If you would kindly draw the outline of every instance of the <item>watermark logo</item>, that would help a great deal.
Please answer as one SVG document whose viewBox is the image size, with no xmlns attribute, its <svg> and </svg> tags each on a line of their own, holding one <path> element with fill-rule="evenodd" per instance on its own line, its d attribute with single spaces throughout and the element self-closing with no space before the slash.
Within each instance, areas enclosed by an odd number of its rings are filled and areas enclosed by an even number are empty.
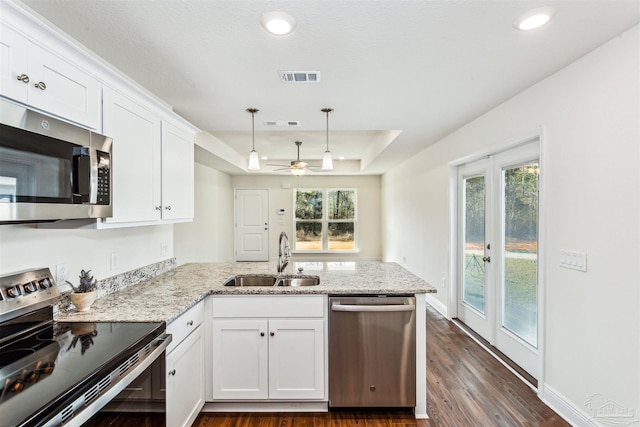
<svg viewBox="0 0 640 427">
<path fill-rule="evenodd" d="M 590 410 L 592 420 L 602 425 L 615 426 L 624 426 L 639 422 L 635 416 L 633 408 L 627 408 L 610 399 L 600 394 L 594 394 L 587 397 L 584 405 Z"/>
</svg>

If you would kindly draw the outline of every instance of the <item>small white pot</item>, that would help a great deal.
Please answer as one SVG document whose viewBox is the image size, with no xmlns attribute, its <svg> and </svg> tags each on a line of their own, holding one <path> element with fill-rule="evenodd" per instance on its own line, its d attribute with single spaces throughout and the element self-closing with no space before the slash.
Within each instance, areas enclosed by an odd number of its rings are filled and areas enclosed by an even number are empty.
<svg viewBox="0 0 640 427">
<path fill-rule="evenodd" d="M 83 293 L 78 293 L 72 292 L 70 295 L 71 300 L 75 307 L 78 312 L 83 312 L 88 311 L 93 303 L 97 297 L 97 292 L 98 291 L 94 290 L 89 292 Z"/>
</svg>

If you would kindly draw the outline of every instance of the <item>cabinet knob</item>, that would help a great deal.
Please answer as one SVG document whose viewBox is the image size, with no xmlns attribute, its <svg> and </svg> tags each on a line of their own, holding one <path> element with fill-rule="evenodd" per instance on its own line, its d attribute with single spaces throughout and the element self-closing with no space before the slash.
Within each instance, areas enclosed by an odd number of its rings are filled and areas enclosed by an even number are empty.
<svg viewBox="0 0 640 427">
<path fill-rule="evenodd" d="M 22 74 L 17 76 L 17 80 L 21 81 L 25 83 L 28 83 L 29 81 L 30 80 L 28 75 L 26 74 Z"/>
<path fill-rule="evenodd" d="M 155 209 L 159 211 L 163 210 L 162 209 L 162 207 L 160 206 L 156 206 Z"/>
<path fill-rule="evenodd" d="M 485 262 L 491 262 L 491 260 L 490 256 L 488 257 L 484 257 L 481 259 Z"/>
<path fill-rule="evenodd" d="M 46 89 L 46 84 L 43 82 L 41 81 L 37 83 L 34 86 L 39 89 L 44 90 Z"/>
<path fill-rule="evenodd" d="M 273 336 L 271 337 L 275 336 L 275 332 L 270 332 L 270 336 Z"/>
<path fill-rule="evenodd" d="M 193 322 L 195 321 L 191 320 L 187 322 L 187 326 L 191 326 L 195 323 Z"/>
<path fill-rule="evenodd" d="M 176 372 L 176 371 L 177 370 L 173 369 L 167 373 L 171 376 L 175 376 Z"/>
<path fill-rule="evenodd" d="M 166 206 L 165 209 L 167 210 L 171 210 L 171 206 L 169 205 L 170 206 Z"/>
<path fill-rule="evenodd" d="M 265 333 L 264 332 L 260 332 L 260 336 L 263 337 L 265 336 Z"/>
</svg>

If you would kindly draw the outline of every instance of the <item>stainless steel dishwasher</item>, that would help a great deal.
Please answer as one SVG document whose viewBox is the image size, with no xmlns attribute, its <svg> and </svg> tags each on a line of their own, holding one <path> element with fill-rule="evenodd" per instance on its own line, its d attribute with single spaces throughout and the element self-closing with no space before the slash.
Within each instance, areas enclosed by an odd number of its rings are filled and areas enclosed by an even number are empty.
<svg viewBox="0 0 640 427">
<path fill-rule="evenodd" d="M 416 352 L 415 297 L 409 296 L 329 296 L 329 403 L 331 407 L 414 407 L 416 400 Z"/>
</svg>

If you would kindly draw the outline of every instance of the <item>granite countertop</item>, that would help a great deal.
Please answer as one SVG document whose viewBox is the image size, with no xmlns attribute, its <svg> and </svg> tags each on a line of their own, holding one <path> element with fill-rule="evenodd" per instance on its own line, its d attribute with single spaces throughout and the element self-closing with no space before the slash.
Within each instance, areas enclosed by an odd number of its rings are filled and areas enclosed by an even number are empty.
<svg viewBox="0 0 640 427">
<path fill-rule="evenodd" d="M 304 268 L 303 275 L 316 275 L 320 277 L 319 286 L 295 287 L 231 287 L 222 285 L 231 276 L 242 274 L 273 274 L 277 271 L 275 263 L 255 262 L 229 263 L 194 263 L 182 265 L 170 271 L 140 283 L 99 298 L 88 312 L 81 313 L 73 311 L 59 314 L 56 320 L 63 321 L 93 322 L 100 321 L 164 321 L 168 323 L 209 295 L 248 295 L 335 294 L 415 294 L 436 292 L 436 289 L 398 264 L 369 261 L 358 261 L 354 262 L 293 262 L 285 269 L 285 274 L 295 274 L 299 266 Z"/>
</svg>

